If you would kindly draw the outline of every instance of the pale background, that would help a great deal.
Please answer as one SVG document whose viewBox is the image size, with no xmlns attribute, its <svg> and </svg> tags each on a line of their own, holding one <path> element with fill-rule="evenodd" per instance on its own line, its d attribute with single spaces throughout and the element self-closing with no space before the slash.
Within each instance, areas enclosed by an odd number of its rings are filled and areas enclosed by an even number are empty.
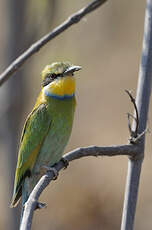
<svg viewBox="0 0 152 230">
<path fill-rule="evenodd" d="M 124 1 L 118 0 L 109 0 L 106 4 L 96 11 L 84 18 L 79 24 L 75 25 L 49 43 L 26 63 L 14 78 L 0 88 L 0 117 L 1 121 L 0 134 L 0 166 L 1 170 L 0 177 L 0 229 L 17 229 L 16 223 L 19 217 L 15 209 L 9 209 L 12 191 L 17 153 L 20 134 L 26 117 L 31 110 L 33 105 L 40 90 L 40 73 L 46 64 L 56 61 L 67 60 L 82 67 L 82 71 L 76 74 L 77 84 L 77 107 L 72 134 L 66 152 L 79 146 L 125 144 L 129 138 L 126 113 L 133 110 L 131 103 L 124 90 L 129 88 L 135 96 L 141 52 L 144 21 L 145 1 L 141 0 Z M 47 203 L 47 208 L 34 214 L 33 229 L 81 230 L 98 229 L 110 230 L 119 229 L 120 227 L 127 168 L 127 157 L 101 157 L 95 158 L 91 157 L 72 162 L 67 170 L 61 172 L 58 180 L 52 183 L 43 193 L 40 200 Z M 17 0 L 13 2 L 1 0 L 0 5 L 0 71 L 2 72 L 6 66 L 34 42 L 50 30 L 58 25 L 71 14 L 89 2 L 85 0 L 44 1 L 36 0 L 21 2 Z M 136 217 L 135 230 L 152 229 L 152 188 L 151 184 L 152 172 L 151 134 L 147 135 L 145 158 L 142 171 Z M 151 125 L 150 113 L 149 118 L 149 129 Z M 24 18 L 20 20 L 24 13 Z"/>
</svg>

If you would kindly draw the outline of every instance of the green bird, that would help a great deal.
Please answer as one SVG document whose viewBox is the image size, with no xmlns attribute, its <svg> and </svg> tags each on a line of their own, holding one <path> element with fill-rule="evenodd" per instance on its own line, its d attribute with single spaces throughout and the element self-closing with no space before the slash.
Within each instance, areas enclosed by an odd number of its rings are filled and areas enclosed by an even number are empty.
<svg viewBox="0 0 152 230">
<path fill-rule="evenodd" d="M 80 70 L 81 67 L 73 65 L 67 62 L 56 62 L 52 64 L 45 67 L 41 74 L 42 78 L 42 84 L 41 91 L 38 97 L 35 105 L 32 111 L 27 118 L 22 133 L 15 176 L 14 189 L 11 205 L 11 207 L 15 207 L 22 196 L 22 205 L 24 205 L 34 187 L 40 178 L 44 173 L 44 167 L 50 167 L 56 163 L 61 159 L 66 145 L 69 139 L 71 133 L 75 109 L 76 102 L 75 97 L 75 81 L 74 72 Z"/>
</svg>

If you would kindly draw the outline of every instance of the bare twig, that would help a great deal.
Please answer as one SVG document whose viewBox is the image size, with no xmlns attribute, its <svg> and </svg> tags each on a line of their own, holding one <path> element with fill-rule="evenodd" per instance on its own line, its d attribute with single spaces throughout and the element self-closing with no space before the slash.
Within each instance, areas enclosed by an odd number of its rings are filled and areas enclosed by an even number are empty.
<svg viewBox="0 0 152 230">
<path fill-rule="evenodd" d="M 128 145 L 112 146 L 108 147 L 104 147 L 92 146 L 84 148 L 79 148 L 70 152 L 66 154 L 63 158 L 64 159 L 69 162 L 78 159 L 83 158 L 81 157 L 93 156 L 97 157 L 98 156 L 111 156 L 109 157 L 116 156 L 124 155 L 129 156 L 133 156 L 140 152 L 140 150 L 137 145 L 132 145 Z M 39 181 L 35 187 L 30 195 L 28 200 L 25 204 L 25 206 L 21 225 L 20 230 L 30 230 L 31 228 L 32 221 L 34 210 L 37 208 L 38 202 L 39 197 L 42 192 L 48 185 L 53 179 L 54 175 L 54 173 L 50 171 L 48 171 Z M 63 160 L 60 160 L 54 167 L 58 172 L 65 167 Z"/>
<path fill-rule="evenodd" d="M 128 123 L 128 127 L 130 135 L 130 137 L 132 133 L 131 124 L 130 117 L 131 117 L 133 116 L 129 113 L 127 113 Z M 135 119 L 134 116 L 133 118 Z"/>
<path fill-rule="evenodd" d="M 77 12 L 72 15 L 65 21 L 57 27 L 52 31 L 47 34 L 35 43 L 29 48 L 11 64 L 10 65 L 0 76 L 0 85 L 1 85 L 14 73 L 23 65 L 25 61 L 29 59 L 32 55 L 39 51 L 40 49 L 41 48 L 51 40 L 60 34 L 74 24 L 78 23 L 83 17 L 89 13 L 90 13 L 99 7 L 108 0 L 95 0 Z"/>
<path fill-rule="evenodd" d="M 135 116 L 132 115 L 128 113 L 128 118 L 129 128 L 131 139 L 130 137 L 130 142 L 133 143 L 132 141 L 136 138 L 137 138 L 138 134 L 139 121 L 138 110 L 136 104 L 135 99 L 132 95 L 131 92 L 130 92 L 127 90 L 124 91 L 129 95 L 129 96 L 131 100 L 131 101 L 133 104 L 135 112 Z M 130 117 L 132 117 L 134 119 L 136 126 L 135 125 L 135 130 L 132 130 L 131 128 L 130 121 Z"/>
<path fill-rule="evenodd" d="M 146 12 L 145 21 L 144 36 L 142 56 L 138 82 L 136 102 L 139 116 L 139 122 L 138 133 L 143 133 L 146 129 L 149 106 L 151 92 L 152 76 L 152 51 L 151 47 L 152 41 L 152 0 L 147 0 Z M 124 204 L 122 220 L 121 230 L 133 230 L 135 215 L 136 209 L 136 205 L 138 193 L 140 176 L 142 164 L 144 156 L 145 135 L 142 135 L 138 144 L 140 148 L 140 153 L 134 157 L 129 159 L 128 166 L 128 171 L 126 187 Z M 134 119 L 132 129 L 132 130 L 136 130 L 136 123 Z"/>
</svg>

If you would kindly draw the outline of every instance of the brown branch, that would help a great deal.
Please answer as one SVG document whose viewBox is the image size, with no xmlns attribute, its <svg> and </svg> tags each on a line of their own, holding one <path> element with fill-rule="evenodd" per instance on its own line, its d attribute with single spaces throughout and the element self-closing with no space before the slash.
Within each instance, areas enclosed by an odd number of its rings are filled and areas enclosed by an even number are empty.
<svg viewBox="0 0 152 230">
<path fill-rule="evenodd" d="M 64 155 L 63 159 L 64 159 L 69 162 L 83 157 L 92 156 L 98 157 L 99 156 L 111 156 L 109 157 L 116 156 L 122 156 L 120 155 L 132 156 L 132 157 L 137 154 L 140 154 L 140 149 L 137 144 L 133 145 L 130 144 L 128 145 L 112 146 L 108 147 L 104 147 L 92 146 L 83 148 L 79 148 L 70 152 L 65 155 Z M 40 203 L 40 206 L 38 205 L 38 201 L 39 197 L 43 191 L 49 184 L 53 179 L 54 175 L 53 171 L 47 171 L 45 175 L 41 178 L 31 193 L 28 200 L 25 204 L 24 211 L 20 228 L 20 230 L 29 230 L 31 229 L 33 214 L 36 208 L 44 205 Z M 54 169 L 58 172 L 65 167 L 63 160 L 60 160 L 56 165 L 55 163 Z"/>
<path fill-rule="evenodd" d="M 72 15 L 66 20 L 52 31 L 47 34 L 35 43 L 29 48 L 20 56 L 14 61 L 8 67 L 0 76 L 0 85 L 2 85 L 5 81 L 9 79 L 9 77 L 19 69 L 24 63 L 26 61 L 34 54 L 37 52 L 46 44 L 51 40 L 60 34 L 74 24 L 78 23 L 83 17 L 89 13 L 90 13 L 99 7 L 108 0 L 94 0 L 94 1 L 90 3 L 86 6 L 77 12 Z"/>
</svg>

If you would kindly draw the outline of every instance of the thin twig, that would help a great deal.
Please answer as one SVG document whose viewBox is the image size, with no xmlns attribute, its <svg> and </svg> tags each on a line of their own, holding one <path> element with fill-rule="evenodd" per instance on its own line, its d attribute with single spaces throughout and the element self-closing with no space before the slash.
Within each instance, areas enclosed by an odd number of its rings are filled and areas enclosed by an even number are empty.
<svg viewBox="0 0 152 230">
<path fill-rule="evenodd" d="M 14 61 L 8 67 L 0 76 L 0 85 L 2 85 L 5 81 L 9 79 L 9 77 L 19 69 L 24 63 L 27 60 L 34 54 L 40 50 L 40 48 L 41 48 L 51 40 L 60 34 L 74 24 L 78 23 L 83 17 L 89 13 L 90 13 L 99 7 L 108 0 L 95 0 L 77 12 L 72 15 L 65 21 L 57 27 L 52 31 L 47 34 L 35 43 L 29 48 L 20 56 Z"/>
<path fill-rule="evenodd" d="M 124 155 L 129 156 L 133 156 L 140 152 L 140 150 L 137 145 L 128 145 L 112 146 L 108 147 L 104 147 L 92 146 L 83 148 L 79 148 L 68 153 L 63 157 L 65 160 L 69 162 L 78 159 L 83 158 L 81 157 L 93 156 L 97 157 L 98 156 L 110 156 L 108 157 Z M 39 196 L 52 180 L 53 180 L 54 174 L 52 171 L 48 171 L 39 181 L 31 193 L 28 200 L 25 204 L 25 206 L 21 225 L 20 230 L 29 230 L 31 229 L 33 214 L 36 208 L 37 208 Z M 60 160 L 54 167 L 58 172 L 65 167 L 63 160 Z"/>
<path fill-rule="evenodd" d="M 146 12 L 145 19 L 144 36 L 143 45 L 142 57 L 139 74 L 137 92 L 136 102 L 139 116 L 139 122 L 138 133 L 143 133 L 146 128 L 150 99 L 151 92 L 152 76 L 152 51 L 151 47 L 152 41 L 152 0 L 147 0 Z M 142 135 L 138 144 L 140 147 L 140 154 L 136 155 L 136 157 L 130 158 L 129 157 L 127 181 L 126 185 L 125 196 L 123 212 L 121 230 L 133 230 L 135 216 L 137 199 L 138 196 L 139 184 L 141 169 L 144 156 L 145 136 L 146 135 Z M 132 129 L 132 130 L 136 130 L 136 123 L 134 119 Z"/>
<path fill-rule="evenodd" d="M 129 113 L 127 113 L 128 123 L 128 127 L 130 135 L 131 136 L 132 135 L 132 131 L 131 126 L 130 117 L 133 116 Z"/>
<path fill-rule="evenodd" d="M 131 129 L 131 125 L 129 123 L 129 127 L 131 138 L 135 139 L 133 138 L 137 138 L 138 134 L 139 120 L 138 110 L 137 107 L 135 99 L 132 95 L 131 92 L 130 92 L 127 90 L 124 91 L 129 95 L 129 96 L 131 100 L 131 101 L 133 104 L 135 112 L 135 118 L 133 115 L 129 114 L 128 113 L 129 122 L 130 120 L 130 116 L 134 119 L 136 123 L 135 130 L 135 131 Z"/>
</svg>

